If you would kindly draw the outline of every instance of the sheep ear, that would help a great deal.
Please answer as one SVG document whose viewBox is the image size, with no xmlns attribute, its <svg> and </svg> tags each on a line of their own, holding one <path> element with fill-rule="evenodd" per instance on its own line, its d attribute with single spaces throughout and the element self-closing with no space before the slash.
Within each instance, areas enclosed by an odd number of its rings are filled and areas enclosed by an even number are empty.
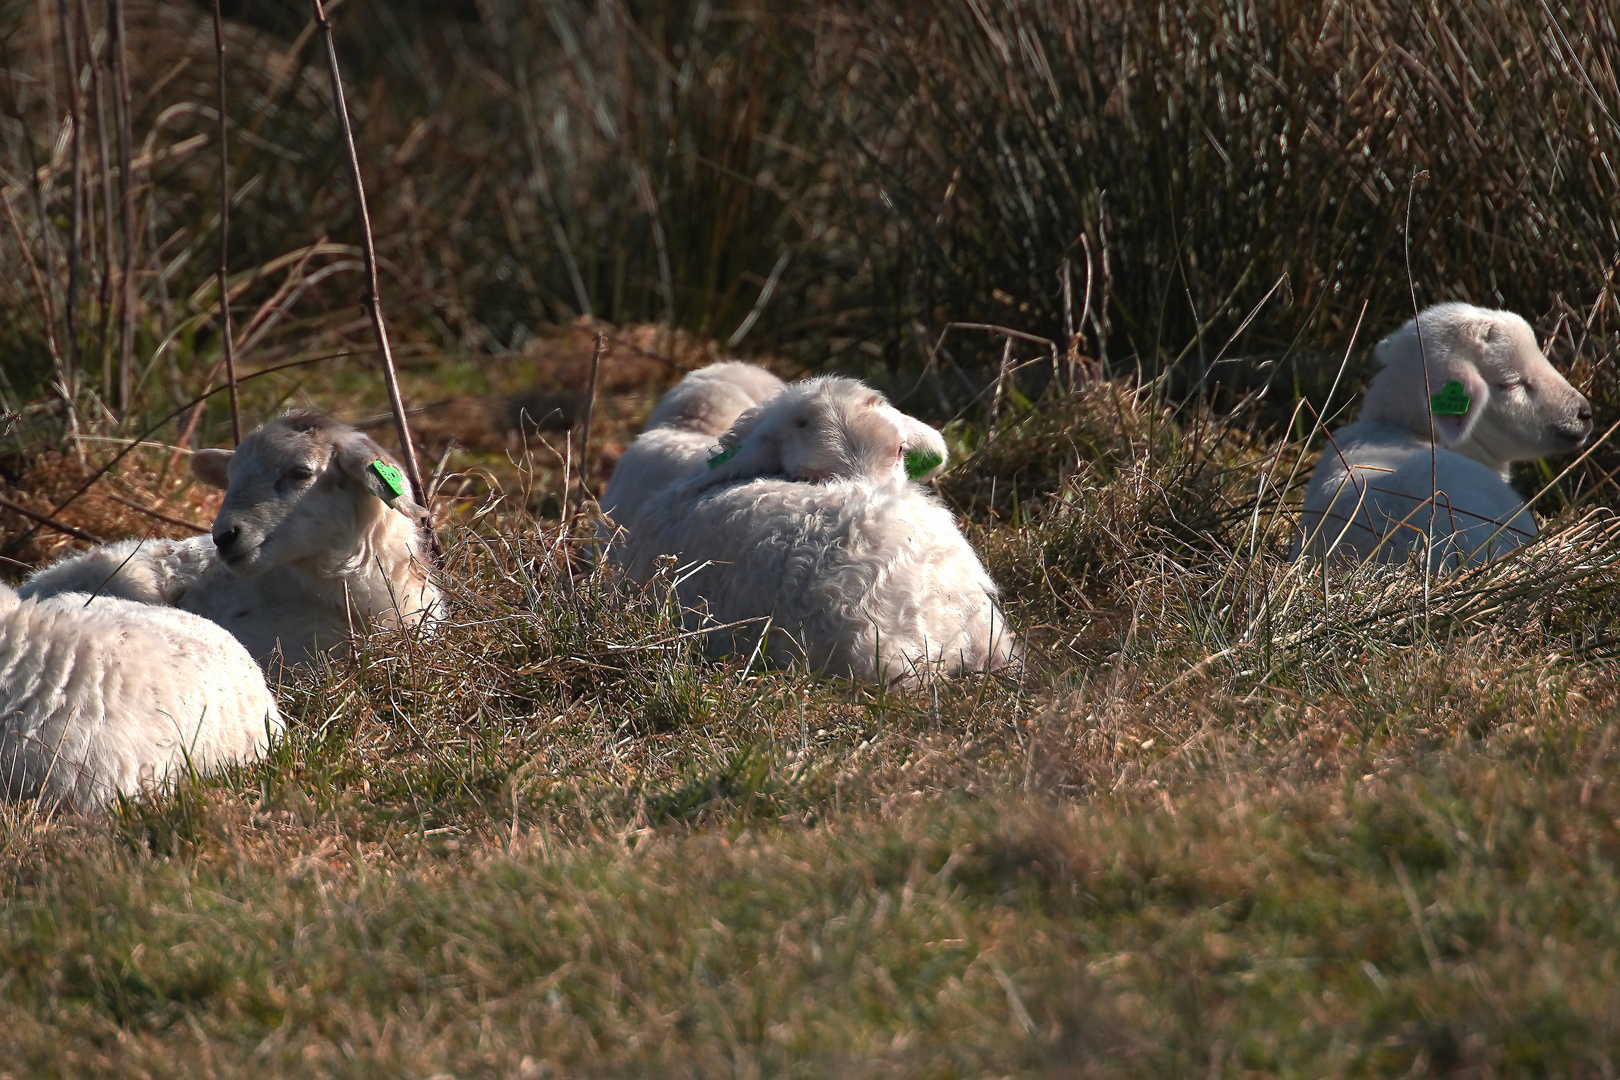
<svg viewBox="0 0 1620 1080">
<path fill-rule="evenodd" d="M 1487 404 L 1489 391 L 1488 386 L 1476 370 L 1469 368 L 1443 372 L 1443 381 L 1437 385 L 1431 381 L 1430 413 L 1435 432 L 1441 442 L 1448 447 L 1454 447 L 1468 439 L 1472 434 Z"/>
<path fill-rule="evenodd" d="M 426 512 L 413 500 L 409 482 L 390 454 L 368 436 L 356 432 L 339 438 L 335 449 L 334 462 L 348 480 L 375 495 L 386 504 L 418 519 Z"/>
<path fill-rule="evenodd" d="M 701 478 L 701 486 L 713 486 L 783 472 L 783 466 L 780 441 L 770 433 L 757 431 L 735 444 L 728 446 L 723 439 L 720 449 L 709 456 L 707 474 Z"/>
<path fill-rule="evenodd" d="M 886 404 L 882 410 L 900 430 L 906 471 L 909 479 L 921 482 L 933 479 L 944 471 L 948 458 L 948 451 L 942 434 L 938 430 Z"/>
<path fill-rule="evenodd" d="M 189 464 L 191 472 L 200 482 L 222 490 L 228 488 L 228 465 L 235 451 L 211 448 L 199 450 L 192 454 Z"/>
</svg>

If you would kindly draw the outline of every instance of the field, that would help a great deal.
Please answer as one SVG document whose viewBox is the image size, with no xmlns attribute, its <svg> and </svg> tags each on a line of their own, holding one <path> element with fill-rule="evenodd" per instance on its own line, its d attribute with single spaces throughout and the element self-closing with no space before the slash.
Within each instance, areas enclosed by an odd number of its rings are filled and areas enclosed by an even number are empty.
<svg viewBox="0 0 1620 1080">
<path fill-rule="evenodd" d="M 329 7 L 365 180 L 402 391 L 434 499 L 451 624 L 433 639 L 391 632 L 278 688 L 290 731 L 266 760 L 80 816 L 0 808 L 0 1076 L 1611 1076 L 1620 1070 L 1620 557 L 1614 429 L 1620 421 L 1620 33 L 1611 4 L 1516 0 L 1422 8 L 1376 0 L 1199 0 L 1147 7 L 1114 0 L 837 0 L 824 4 L 350 0 Z M 87 542 L 206 528 L 219 499 L 188 481 L 184 455 L 233 433 L 221 345 L 218 71 L 211 8 L 175 0 L 0 2 L 0 569 L 6 581 Z M 948 435 L 954 462 L 938 486 L 999 582 L 1028 670 L 896 691 L 700 657 L 667 604 L 592 563 L 592 500 L 658 396 L 687 370 L 735 354 L 792 377 L 829 370 L 862 376 Z M 1443 578 L 1288 562 L 1293 516 L 1326 428 L 1352 417 L 1375 343 L 1424 305 L 1452 298 L 1521 312 L 1595 409 L 1599 441 L 1585 454 L 1519 469 L 1545 538 L 1493 567 Z M 239 0 L 225 5 L 229 305 L 243 429 L 299 403 L 395 438 L 364 293 L 363 242 L 320 33 L 303 7 Z M 606 340 L 594 401 L 587 394 L 596 335 Z"/>
</svg>

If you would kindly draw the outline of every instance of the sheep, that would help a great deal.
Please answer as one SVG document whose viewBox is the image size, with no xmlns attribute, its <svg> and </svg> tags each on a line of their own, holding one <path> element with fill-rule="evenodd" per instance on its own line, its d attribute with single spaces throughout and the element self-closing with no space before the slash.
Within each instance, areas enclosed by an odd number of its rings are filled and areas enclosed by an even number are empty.
<svg viewBox="0 0 1620 1080">
<path fill-rule="evenodd" d="M 1509 465 L 1579 448 L 1592 433 L 1590 403 L 1555 370 L 1542 353 L 1528 324 L 1517 315 L 1456 302 L 1431 306 L 1380 343 L 1374 352 L 1381 368 L 1368 387 L 1359 420 L 1334 432 L 1308 487 L 1293 553 L 1360 561 L 1405 562 L 1413 551 L 1425 551 L 1430 572 L 1481 564 L 1500 557 L 1538 534 L 1533 516 L 1508 481 Z"/>
<path fill-rule="evenodd" d="M 633 530 L 639 511 L 653 493 L 691 472 L 702 469 L 715 440 L 729 428 L 738 416 L 778 395 L 786 384 L 764 368 L 730 360 L 692 371 L 662 397 L 644 429 L 623 454 L 599 503 L 602 513 L 615 525 Z"/>
<path fill-rule="evenodd" d="M 930 479 L 943 470 L 948 453 L 941 433 L 894 408 L 881 394 L 857 380 L 832 375 L 807 380 L 740 416 L 718 442 L 718 452 L 710 457 L 706 473 L 698 475 L 698 486 L 707 487 L 741 478 L 777 474 L 792 480 L 818 482 L 836 478 Z"/>
<path fill-rule="evenodd" d="M 600 502 L 601 510 L 613 524 L 631 531 L 651 495 L 681 479 L 704 474 L 709 462 L 722 467 L 755 423 L 766 415 L 762 410 L 781 395 L 786 384 L 763 368 L 738 362 L 723 362 L 692 372 L 663 397 L 644 429 L 621 459 Z M 898 429 L 902 439 L 901 455 L 895 459 L 896 474 L 926 481 L 942 471 L 948 454 L 940 432 L 896 410 L 881 394 L 852 380 L 824 377 L 804 382 L 783 401 L 800 410 L 818 408 L 815 387 L 847 384 L 844 389 L 863 398 L 863 409 L 851 414 L 850 424 L 871 423 L 870 431 L 885 434 Z M 837 466 L 817 464 L 812 457 L 825 449 L 806 441 L 801 455 L 789 445 L 777 454 L 789 479 L 817 479 Z M 745 462 L 723 468 L 714 479 L 734 477 L 747 467 Z M 853 419 L 868 412 L 883 416 L 888 424 Z M 773 421 L 766 428 L 785 433 L 788 425 Z M 722 437 L 716 454 L 715 437 Z"/>
<path fill-rule="evenodd" d="M 406 625 L 431 629 L 440 595 L 427 571 L 425 511 L 405 496 L 403 479 L 392 456 L 368 436 L 323 414 L 295 409 L 252 431 L 236 451 L 201 449 L 191 459 L 192 472 L 202 481 L 227 490 L 210 535 L 181 541 L 143 540 L 108 545 L 67 559 L 32 575 L 19 592 L 26 598 L 81 592 L 178 607 L 218 622 L 236 636 L 261 665 L 310 663 L 359 629 Z"/>
<path fill-rule="evenodd" d="M 997 669 L 1020 660 L 1020 649 L 997 603 L 997 589 L 948 511 L 927 490 L 907 478 L 903 458 L 906 443 L 944 446 L 936 431 L 925 440 L 915 420 L 902 427 L 881 397 L 854 379 L 824 378 L 798 384 L 737 420 L 710 467 L 670 486 L 651 499 L 619 557 L 631 582 L 646 584 L 673 559 L 683 565 L 673 583 L 691 629 L 706 628 L 709 653 L 752 652 L 758 643 L 767 659 L 780 664 L 802 657 L 812 669 L 865 681 L 920 683 L 940 674 Z"/>
<path fill-rule="evenodd" d="M 256 760 L 282 728 L 282 720 L 264 675 L 246 649 L 223 627 L 190 612 L 104 596 L 66 593 L 25 601 L 11 588 L 0 584 L 0 797 L 13 801 L 33 798 L 81 809 L 164 782 L 189 767 L 203 771 L 228 762 Z"/>
</svg>

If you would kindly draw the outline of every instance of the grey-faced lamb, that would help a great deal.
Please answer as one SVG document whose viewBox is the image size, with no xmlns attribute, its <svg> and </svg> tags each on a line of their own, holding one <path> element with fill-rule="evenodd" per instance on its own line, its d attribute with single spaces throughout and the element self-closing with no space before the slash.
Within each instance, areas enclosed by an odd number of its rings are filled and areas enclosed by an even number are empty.
<svg viewBox="0 0 1620 1080">
<path fill-rule="evenodd" d="M 235 635 L 262 665 L 278 654 L 289 664 L 308 663 L 361 630 L 399 625 L 431 627 L 440 595 L 430 575 L 425 511 L 407 497 L 396 460 L 367 435 L 317 412 L 291 411 L 254 430 L 235 451 L 203 449 L 192 456 L 191 467 L 197 478 L 227 490 L 210 535 L 184 540 L 126 541 L 68 558 L 33 575 L 19 591 L 24 598 L 79 592 L 178 607 L 215 621 Z"/>
<path fill-rule="evenodd" d="M 36 798 L 81 809 L 163 782 L 190 767 L 202 771 L 230 762 L 257 759 L 283 722 L 263 674 L 245 648 L 223 627 L 189 612 L 114 598 L 68 593 L 27 601 L 0 584 L 0 795 L 9 800 Z"/>
<path fill-rule="evenodd" d="M 1431 572 L 1495 559 L 1537 535 L 1535 519 L 1508 481 L 1509 465 L 1579 448 L 1593 431 L 1591 405 L 1548 363 L 1526 321 L 1514 314 L 1455 302 L 1430 307 L 1375 347 L 1380 370 L 1369 385 L 1358 421 L 1332 433 L 1307 490 L 1295 551 L 1343 559 L 1405 562 L 1414 550 L 1423 552 Z"/>
<path fill-rule="evenodd" d="M 776 664 L 803 658 L 812 669 L 866 681 L 920 682 L 938 674 L 997 669 L 1019 660 L 1019 646 L 997 602 L 997 589 L 945 506 L 905 474 L 906 445 L 943 443 L 936 432 L 923 441 L 917 420 L 900 424 L 880 395 L 853 379 L 821 378 L 790 387 L 771 401 L 742 416 L 723 437 L 716 464 L 666 488 L 652 498 L 618 556 L 632 581 L 647 583 L 672 559 L 683 565 L 675 574 L 675 590 L 691 627 L 708 626 L 709 653 L 751 652 L 766 632 L 762 653 Z"/>
</svg>

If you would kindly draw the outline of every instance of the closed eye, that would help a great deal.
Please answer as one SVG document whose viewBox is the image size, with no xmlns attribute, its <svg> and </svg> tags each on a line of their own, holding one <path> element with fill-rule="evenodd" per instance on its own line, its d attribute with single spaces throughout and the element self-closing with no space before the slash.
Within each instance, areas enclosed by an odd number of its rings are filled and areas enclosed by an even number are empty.
<svg viewBox="0 0 1620 1080">
<path fill-rule="evenodd" d="M 306 482 L 313 478 L 314 474 L 313 470 L 306 466 L 298 465 L 290 468 L 284 475 L 285 479 L 295 482 L 300 483 Z"/>
</svg>

